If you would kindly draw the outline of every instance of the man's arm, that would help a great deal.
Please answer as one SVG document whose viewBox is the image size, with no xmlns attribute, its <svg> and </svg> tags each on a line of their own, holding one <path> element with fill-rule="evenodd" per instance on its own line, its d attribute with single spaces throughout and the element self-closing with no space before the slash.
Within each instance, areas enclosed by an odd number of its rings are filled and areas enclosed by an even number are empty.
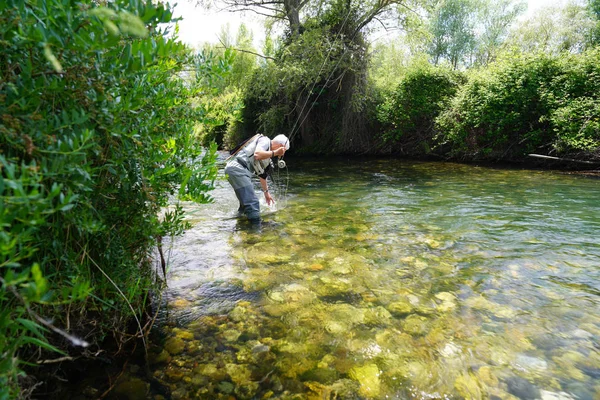
<svg viewBox="0 0 600 400">
<path fill-rule="evenodd" d="M 274 201 L 268 189 L 267 182 L 266 178 L 259 177 L 261 188 L 264 194 L 267 205 L 271 205 Z"/>
<path fill-rule="evenodd" d="M 267 151 L 259 150 L 255 151 L 254 155 L 254 159 L 257 160 L 262 160 L 270 158 L 276 156 L 282 156 L 285 151 L 285 147 L 281 147 L 276 150 L 271 150 Z"/>
</svg>

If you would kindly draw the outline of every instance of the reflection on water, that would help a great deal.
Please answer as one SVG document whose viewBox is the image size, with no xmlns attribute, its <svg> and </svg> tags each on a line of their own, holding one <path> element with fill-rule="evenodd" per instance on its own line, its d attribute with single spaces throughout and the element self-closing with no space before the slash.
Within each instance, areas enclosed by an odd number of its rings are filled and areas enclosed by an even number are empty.
<svg viewBox="0 0 600 400">
<path fill-rule="evenodd" d="M 549 172 L 493 169 L 453 164 L 404 162 L 395 160 L 299 161 L 289 162 L 290 171 L 278 174 L 279 211 L 266 216 L 262 226 L 254 229 L 239 220 L 229 218 L 237 208 L 235 197 L 225 181 L 219 181 L 214 204 L 188 207 L 193 228 L 172 244 L 169 286 L 165 294 L 167 306 L 150 356 L 155 377 L 170 386 L 172 398 L 305 399 L 353 398 L 452 399 L 599 399 L 600 391 L 600 181 Z"/>
</svg>

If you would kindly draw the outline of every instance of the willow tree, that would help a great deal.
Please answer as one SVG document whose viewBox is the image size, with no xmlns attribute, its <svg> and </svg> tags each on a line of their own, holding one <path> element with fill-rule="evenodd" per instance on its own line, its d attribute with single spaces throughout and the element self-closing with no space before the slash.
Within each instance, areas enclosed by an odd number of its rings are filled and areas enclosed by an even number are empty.
<svg viewBox="0 0 600 400">
<path fill-rule="evenodd" d="M 295 142 L 306 150 L 318 152 L 363 152 L 371 148 L 374 144 L 369 133 L 366 107 L 367 99 L 368 33 L 379 26 L 389 30 L 399 26 L 399 15 L 408 12 L 409 0 L 329 0 L 220 0 L 221 5 L 230 11 L 254 12 L 263 16 L 272 24 L 283 28 L 274 56 L 255 73 L 247 98 L 245 121 L 247 134 L 258 129 L 265 133 L 287 132 Z"/>
</svg>

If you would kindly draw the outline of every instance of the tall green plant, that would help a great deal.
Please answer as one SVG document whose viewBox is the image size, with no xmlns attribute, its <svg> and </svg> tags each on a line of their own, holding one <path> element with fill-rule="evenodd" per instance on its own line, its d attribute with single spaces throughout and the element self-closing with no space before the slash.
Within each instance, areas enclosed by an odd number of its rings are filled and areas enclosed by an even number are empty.
<svg viewBox="0 0 600 400">
<path fill-rule="evenodd" d="M 18 394 L 18 376 L 23 374 L 21 356 L 32 346 L 49 350 L 76 351 L 71 345 L 86 345 L 75 337 L 92 333 L 89 346 L 96 346 L 109 331 L 123 332 L 130 317 L 142 314 L 149 290 L 155 285 L 150 252 L 162 236 L 180 233 L 184 224 L 179 206 L 160 217 L 159 212 L 175 197 L 202 202 L 210 201 L 208 194 L 216 175 L 215 148 L 202 149 L 193 134 L 193 122 L 203 118 L 202 109 L 191 107 L 190 99 L 202 90 L 195 82 L 211 82 L 210 76 L 218 76 L 226 66 L 195 59 L 184 45 L 168 36 L 164 27 L 172 18 L 171 10 L 160 3 L 142 0 L 109 2 L 105 8 L 90 0 L 8 0 L 0 3 L 0 232 L 0 400 Z M 196 65 L 197 77 L 186 73 Z M 67 318 L 70 322 L 69 333 L 65 329 Z M 45 324 L 49 316 L 54 322 Z"/>
<path fill-rule="evenodd" d="M 382 124 L 384 140 L 391 146 L 393 151 L 400 154 L 421 155 L 429 153 L 433 144 L 433 139 L 436 134 L 435 125 L 435 119 L 446 106 L 464 80 L 463 74 L 446 67 L 437 67 L 426 64 L 415 64 L 408 71 L 396 88 L 378 107 L 378 119 Z"/>
<path fill-rule="evenodd" d="M 513 55 L 487 69 L 471 74 L 469 82 L 460 89 L 457 95 L 437 119 L 440 143 L 451 145 L 453 156 L 470 159 L 521 160 L 529 153 L 555 154 L 584 153 L 587 158 L 597 157 L 600 150 L 600 133 L 598 129 L 600 117 L 600 72 L 598 68 L 599 50 L 592 50 L 579 55 L 567 55 L 555 56 L 544 54 Z"/>
</svg>

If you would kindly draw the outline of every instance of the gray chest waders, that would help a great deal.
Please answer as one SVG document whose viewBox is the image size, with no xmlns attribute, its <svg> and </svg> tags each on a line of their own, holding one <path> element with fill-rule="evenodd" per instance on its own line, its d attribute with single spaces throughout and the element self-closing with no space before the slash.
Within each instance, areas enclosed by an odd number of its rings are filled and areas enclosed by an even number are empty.
<svg viewBox="0 0 600 400">
<path fill-rule="evenodd" d="M 259 140 L 262 134 L 257 139 L 245 146 L 232 156 L 225 169 L 229 182 L 233 188 L 240 205 L 238 212 L 245 214 L 250 221 L 260 221 L 260 204 L 253 187 L 252 180 L 253 171 L 259 169 L 256 164 L 260 165 L 260 161 L 254 161 L 254 154 Z"/>
</svg>

